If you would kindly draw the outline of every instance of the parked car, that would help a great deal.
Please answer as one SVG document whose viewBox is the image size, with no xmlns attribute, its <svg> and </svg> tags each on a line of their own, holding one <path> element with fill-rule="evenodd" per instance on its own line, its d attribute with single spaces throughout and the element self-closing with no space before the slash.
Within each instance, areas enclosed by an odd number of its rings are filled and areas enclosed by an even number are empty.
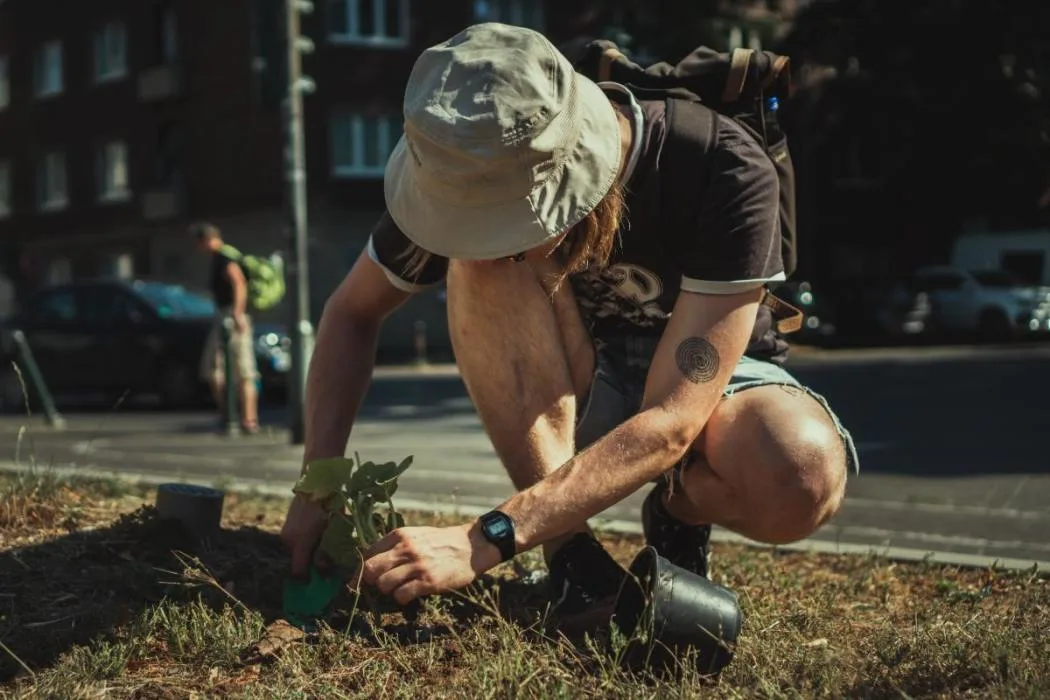
<svg viewBox="0 0 1050 700">
<path fill-rule="evenodd" d="M 895 317 L 885 324 L 904 335 L 975 338 L 1002 341 L 1019 339 L 1050 332 L 1050 288 L 1023 284 L 1007 272 L 999 270 L 968 270 L 946 266 L 919 268 L 904 284 L 899 285 L 885 307 L 885 313 Z"/>
<path fill-rule="evenodd" d="M 5 410 L 18 409 L 24 402 L 22 386 L 11 362 L 19 359 L 9 331 L 22 330 L 41 374 L 51 394 L 100 394 L 114 400 L 126 393 L 158 395 L 165 407 L 186 406 L 208 398 L 207 388 L 198 375 L 205 340 L 216 310 L 210 298 L 180 286 L 151 281 L 98 280 L 72 283 L 45 288 L 29 299 L 3 324 L 0 376 L 0 404 Z M 256 327 L 256 352 L 264 389 L 283 387 L 289 367 L 289 341 L 282 328 L 262 323 Z"/>
</svg>

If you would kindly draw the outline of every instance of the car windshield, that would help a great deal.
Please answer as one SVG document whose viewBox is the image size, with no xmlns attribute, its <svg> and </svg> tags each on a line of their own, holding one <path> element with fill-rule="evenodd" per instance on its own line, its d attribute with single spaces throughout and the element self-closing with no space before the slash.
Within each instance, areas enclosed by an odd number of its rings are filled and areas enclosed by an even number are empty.
<svg viewBox="0 0 1050 700">
<path fill-rule="evenodd" d="M 1010 274 L 1002 271 L 994 270 L 989 270 L 985 271 L 973 271 L 972 274 L 976 281 L 983 286 L 988 287 L 1006 288 L 1019 286 L 1018 281 Z"/>
<path fill-rule="evenodd" d="M 137 283 L 134 287 L 140 296 L 157 311 L 162 318 L 168 318 L 209 317 L 215 314 L 216 308 L 212 300 L 201 294 L 195 293 L 177 285 L 154 283 Z"/>
</svg>

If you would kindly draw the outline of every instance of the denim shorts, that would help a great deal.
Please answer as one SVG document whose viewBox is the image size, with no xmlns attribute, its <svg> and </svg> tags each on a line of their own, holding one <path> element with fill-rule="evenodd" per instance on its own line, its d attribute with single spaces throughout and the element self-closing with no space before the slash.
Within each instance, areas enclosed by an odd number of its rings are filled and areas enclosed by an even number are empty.
<svg viewBox="0 0 1050 700">
<path fill-rule="evenodd" d="M 621 336 L 610 339 L 596 340 L 596 368 L 589 395 L 578 415 L 576 429 L 576 449 L 581 451 L 640 411 L 648 369 L 660 338 L 633 336 Z M 847 459 L 847 472 L 859 472 L 859 459 L 853 439 L 825 398 L 802 384 L 780 365 L 744 356 L 739 362 L 724 393 L 725 398 L 757 386 L 787 386 L 799 389 L 815 399 L 827 412 L 843 441 Z"/>
</svg>

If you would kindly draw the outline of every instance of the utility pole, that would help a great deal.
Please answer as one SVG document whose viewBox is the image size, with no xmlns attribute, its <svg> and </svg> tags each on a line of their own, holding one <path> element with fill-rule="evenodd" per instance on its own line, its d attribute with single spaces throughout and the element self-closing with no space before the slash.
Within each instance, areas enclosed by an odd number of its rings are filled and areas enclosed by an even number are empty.
<svg viewBox="0 0 1050 700">
<path fill-rule="evenodd" d="M 313 80 L 302 75 L 301 54 L 312 52 L 313 46 L 309 39 L 300 36 L 300 13 L 309 14 L 314 6 L 307 0 L 284 0 L 286 12 L 287 46 L 287 95 L 285 101 L 285 149 L 288 191 L 289 261 L 288 270 L 293 297 L 291 301 L 290 337 L 292 345 L 289 393 L 289 425 L 292 444 L 297 445 L 304 443 L 304 406 L 307 371 L 313 347 L 314 333 L 310 315 L 308 259 L 307 197 L 303 115 L 303 94 L 314 90 Z"/>
</svg>

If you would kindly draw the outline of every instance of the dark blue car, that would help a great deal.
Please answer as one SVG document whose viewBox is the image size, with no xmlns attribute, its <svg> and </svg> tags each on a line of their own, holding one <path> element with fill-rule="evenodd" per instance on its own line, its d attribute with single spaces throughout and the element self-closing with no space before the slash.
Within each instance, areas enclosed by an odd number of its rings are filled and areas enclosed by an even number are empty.
<svg viewBox="0 0 1050 700">
<path fill-rule="evenodd" d="M 200 359 L 216 308 L 210 298 L 177 285 L 148 281 L 98 280 L 71 283 L 45 288 L 26 301 L 4 325 L 0 379 L 0 402 L 5 410 L 18 410 L 24 403 L 22 385 L 12 363 L 18 360 L 9 331 L 22 330 L 49 390 L 55 395 L 94 394 L 113 400 L 128 394 L 152 394 L 158 396 L 165 407 L 184 407 L 208 400 L 207 388 L 199 377 Z M 283 392 L 289 365 L 289 340 L 283 328 L 274 324 L 256 324 L 256 351 L 264 395 Z"/>
</svg>

